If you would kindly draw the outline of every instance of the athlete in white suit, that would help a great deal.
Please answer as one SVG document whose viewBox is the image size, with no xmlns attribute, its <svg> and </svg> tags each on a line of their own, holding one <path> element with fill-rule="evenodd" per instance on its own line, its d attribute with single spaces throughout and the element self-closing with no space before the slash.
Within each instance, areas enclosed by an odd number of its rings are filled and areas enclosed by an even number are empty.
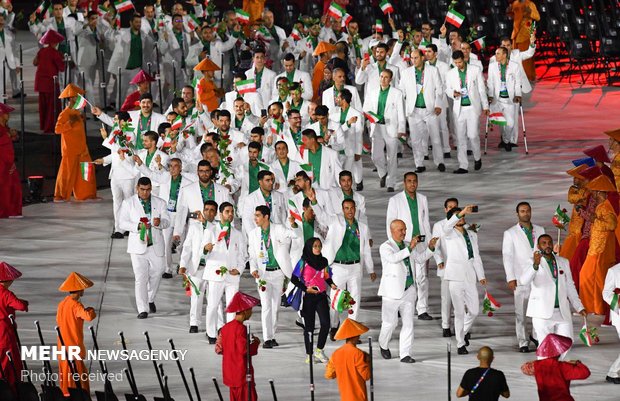
<svg viewBox="0 0 620 401">
<path fill-rule="evenodd" d="M 296 82 L 300 83 L 303 89 L 302 98 L 307 101 L 311 101 L 313 96 L 312 79 L 309 73 L 295 68 L 295 56 L 291 53 L 286 53 L 282 61 L 282 64 L 284 68 L 284 71 L 275 77 L 273 88 L 271 95 L 272 98 L 276 98 L 278 94 L 277 86 L 275 84 L 280 77 L 286 77 L 290 83 Z"/>
<path fill-rule="evenodd" d="M 620 300 L 620 263 L 610 268 L 607 272 L 602 295 L 604 300 L 609 304 L 611 309 L 610 314 L 611 322 L 616 328 L 619 338 L 620 336 Z M 611 366 L 607 374 L 606 380 L 620 385 L 620 354 Z"/>
<path fill-rule="evenodd" d="M 122 230 L 129 232 L 127 251 L 130 255 L 135 278 L 135 295 L 138 312 L 138 319 L 147 318 L 149 312 L 156 313 L 155 299 L 164 268 L 164 242 L 162 231 L 170 225 L 170 221 L 165 202 L 161 199 L 151 194 L 151 180 L 147 177 L 143 177 L 138 180 L 137 194 L 122 202 L 120 217 Z"/>
<path fill-rule="evenodd" d="M 252 68 L 245 72 L 247 79 L 254 79 L 256 84 L 257 91 L 260 95 L 264 106 L 267 106 L 272 94 L 275 83 L 276 74 L 271 70 L 265 66 L 265 54 L 263 49 L 257 49 L 254 53 Z"/>
<path fill-rule="evenodd" d="M 532 255 L 537 248 L 536 243 L 539 236 L 545 233 L 544 228 L 531 223 L 531 206 L 526 202 L 522 202 L 517 205 L 516 210 L 518 220 L 517 224 L 504 232 L 502 248 L 503 263 L 506 274 L 506 279 L 508 286 L 514 293 L 516 334 L 520 352 L 529 352 L 529 338 L 527 332 L 526 312 L 531 289 L 531 285 L 524 285 L 519 281 L 524 271 L 532 266 L 533 259 Z M 530 335 L 535 339 L 535 332 Z"/>
<path fill-rule="evenodd" d="M 338 106 L 331 110 L 330 115 L 331 121 L 335 122 L 340 124 L 344 135 L 344 154 L 340 153 L 340 158 L 344 169 L 352 172 L 355 183 L 361 190 L 363 187 L 363 168 L 361 159 L 363 143 L 364 117 L 360 111 L 350 106 L 352 97 L 351 93 L 347 88 L 340 92 L 336 99 Z"/>
</svg>

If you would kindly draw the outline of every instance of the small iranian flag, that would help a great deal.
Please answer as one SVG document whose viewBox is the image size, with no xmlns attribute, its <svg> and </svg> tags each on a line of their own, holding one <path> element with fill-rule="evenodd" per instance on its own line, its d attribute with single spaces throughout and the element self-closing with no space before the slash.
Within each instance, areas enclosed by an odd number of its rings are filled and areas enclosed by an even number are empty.
<svg viewBox="0 0 620 401">
<path fill-rule="evenodd" d="M 590 331 L 587 326 L 587 324 L 584 324 L 584 325 L 580 331 L 579 336 L 581 340 L 586 346 L 591 347 L 593 342 L 593 339 L 591 335 Z"/>
<path fill-rule="evenodd" d="M 388 0 L 384 0 L 380 2 L 380 7 L 384 14 L 389 14 L 394 13 L 394 9 L 391 3 Z"/>
<path fill-rule="evenodd" d="M 164 139 L 164 141 L 161 147 L 162 150 L 164 150 L 171 147 L 173 141 L 171 137 L 167 135 Z"/>
<path fill-rule="evenodd" d="M 430 44 L 430 43 L 425 40 L 422 40 L 420 44 L 419 44 L 417 49 L 422 51 L 425 52 Z"/>
<path fill-rule="evenodd" d="M 45 6 L 47 2 L 47 0 L 45 0 L 41 2 L 35 11 L 36 14 L 39 14 L 46 10 L 46 8 Z"/>
<path fill-rule="evenodd" d="M 89 103 L 82 95 L 78 94 L 76 98 L 76 100 L 71 106 L 72 109 L 79 110 L 83 109 Z"/>
<path fill-rule="evenodd" d="M 483 302 L 483 309 L 482 314 L 486 314 L 490 317 L 492 317 L 494 312 L 501 307 L 501 304 L 497 301 L 495 299 L 488 291 L 485 291 L 485 294 Z"/>
<path fill-rule="evenodd" d="M 453 9 L 450 9 L 447 14 L 446 17 L 446 22 L 447 22 L 458 28 L 461 26 L 465 18 L 464 16 Z"/>
<path fill-rule="evenodd" d="M 130 9 L 134 9 L 134 6 L 131 0 L 116 0 L 114 4 L 116 9 L 119 13 L 130 10 Z"/>
<path fill-rule="evenodd" d="M 293 28 L 292 32 L 291 33 L 291 37 L 296 41 L 301 40 L 301 34 L 297 28 Z"/>
<path fill-rule="evenodd" d="M 188 25 L 188 26 L 190 30 L 194 30 L 198 27 L 200 26 L 200 22 L 198 18 L 195 14 L 189 14 Z"/>
<path fill-rule="evenodd" d="M 266 28 L 262 27 L 261 28 L 257 30 L 256 35 L 257 39 L 268 43 L 272 41 L 273 40 L 273 36 L 271 34 Z"/>
<path fill-rule="evenodd" d="M 304 171 L 306 172 L 306 173 L 312 182 L 314 177 L 313 173 L 313 169 L 311 164 L 300 164 L 300 168 Z"/>
<path fill-rule="evenodd" d="M 103 17 L 108 11 L 108 9 L 102 5 L 99 5 L 96 11 L 99 16 Z"/>
<path fill-rule="evenodd" d="M 363 144 L 362 154 L 363 154 L 367 155 L 371 153 L 371 145 L 367 143 Z"/>
<path fill-rule="evenodd" d="M 85 181 L 90 181 L 90 180 L 94 173 L 94 166 L 92 162 L 80 162 L 80 168 L 82 179 Z"/>
<path fill-rule="evenodd" d="M 200 81 L 201 83 L 201 78 L 197 77 L 194 77 L 192 81 L 191 86 L 194 88 L 196 92 L 200 92 L 202 87 L 201 86 Z"/>
<path fill-rule="evenodd" d="M 379 18 L 378 20 L 377 18 L 376 23 L 373 28 L 374 28 L 374 31 L 383 33 L 383 27 L 382 22 Z"/>
<path fill-rule="evenodd" d="M 158 29 L 163 29 L 165 26 L 165 20 L 162 14 L 158 20 Z"/>
<path fill-rule="evenodd" d="M 179 115 L 175 119 L 172 123 L 171 126 L 171 130 L 179 130 L 183 127 L 184 123 L 183 121 L 183 117 Z"/>
<path fill-rule="evenodd" d="M 289 199 L 288 202 L 289 213 L 295 220 L 302 221 L 302 217 L 296 205 L 292 199 Z"/>
<path fill-rule="evenodd" d="M 364 112 L 364 115 L 367 120 L 371 123 L 376 123 L 381 120 L 381 117 L 375 113 L 370 111 L 368 112 Z"/>
<path fill-rule="evenodd" d="M 281 133 L 282 133 L 283 123 L 277 120 L 273 120 L 272 122 L 271 129 L 271 134 L 278 136 L 278 135 L 282 136 Z"/>
<path fill-rule="evenodd" d="M 567 214 L 567 210 L 566 209 L 562 209 L 561 210 L 560 205 L 558 205 L 552 219 L 552 222 L 556 228 L 565 230 L 566 229 L 566 225 L 570 222 L 570 218 Z"/>
<path fill-rule="evenodd" d="M 218 242 L 224 239 L 228 233 L 229 231 L 229 227 L 230 226 L 226 225 L 222 227 L 220 232 L 219 233 L 217 238 L 217 242 Z"/>
<path fill-rule="evenodd" d="M 261 162 L 258 162 L 258 167 L 261 169 L 258 171 L 264 171 L 262 170 L 270 171 L 270 167 L 266 164 Z"/>
<path fill-rule="evenodd" d="M 486 47 L 486 43 L 485 40 L 486 36 L 484 36 L 482 37 L 477 39 L 471 43 L 475 48 L 479 51 L 485 48 Z"/>
<path fill-rule="evenodd" d="M 244 95 L 242 94 L 256 92 L 256 86 L 255 79 L 247 79 L 249 80 L 237 81 L 235 85 L 239 94 Z"/>
<path fill-rule="evenodd" d="M 335 2 L 332 2 L 329 7 L 327 13 L 329 15 L 335 18 L 341 18 L 346 14 L 346 10 Z"/>
<path fill-rule="evenodd" d="M 235 9 L 236 17 L 239 21 L 240 24 L 249 24 L 250 18 L 250 14 L 242 9 Z"/>
<path fill-rule="evenodd" d="M 353 18 L 350 14 L 346 13 L 345 14 L 342 18 L 341 25 L 341 27 L 347 27 L 352 20 Z"/>
<path fill-rule="evenodd" d="M 489 122 L 492 124 L 500 126 L 505 126 L 507 125 L 507 121 L 503 113 L 501 112 L 494 112 L 496 113 L 491 113 L 489 116 Z"/>
</svg>

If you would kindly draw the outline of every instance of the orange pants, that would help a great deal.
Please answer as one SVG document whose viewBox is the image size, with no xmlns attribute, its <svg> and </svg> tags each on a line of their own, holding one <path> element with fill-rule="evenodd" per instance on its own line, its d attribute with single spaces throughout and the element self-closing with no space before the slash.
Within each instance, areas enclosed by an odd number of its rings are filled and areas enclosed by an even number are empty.
<svg viewBox="0 0 620 401">
<path fill-rule="evenodd" d="M 72 193 L 76 200 L 96 199 L 96 180 L 94 174 L 88 182 L 81 177 L 80 162 L 88 162 L 92 161 L 91 156 L 87 153 L 77 156 L 63 156 L 61 162 L 57 177 L 54 196 L 55 200 L 62 200 L 69 201 Z"/>
<path fill-rule="evenodd" d="M 522 64 L 527 76 L 530 81 L 534 81 L 536 78 L 534 59 L 537 56 L 533 56 L 533 57 L 526 60 L 522 60 Z M 514 43 L 513 47 L 521 51 L 527 51 L 530 45 L 529 37 L 527 41 Z"/>
<path fill-rule="evenodd" d="M 69 395 L 69 388 L 77 388 L 74 378 L 71 375 L 71 370 L 69 365 L 69 361 L 60 360 L 59 363 L 59 368 L 60 388 L 65 396 L 68 397 Z M 77 370 L 76 375 L 80 374 L 80 377 L 75 377 L 75 379 L 79 379 L 81 388 L 90 393 L 89 381 L 87 376 L 88 372 L 85 365 L 82 361 L 75 361 Z"/>
</svg>

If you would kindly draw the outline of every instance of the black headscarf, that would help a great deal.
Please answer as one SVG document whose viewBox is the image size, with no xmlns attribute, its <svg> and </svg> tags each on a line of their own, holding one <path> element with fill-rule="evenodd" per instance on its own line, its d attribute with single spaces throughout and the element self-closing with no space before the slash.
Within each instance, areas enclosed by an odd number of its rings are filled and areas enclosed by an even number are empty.
<svg viewBox="0 0 620 401">
<path fill-rule="evenodd" d="M 312 250 L 315 241 L 320 241 L 320 239 L 316 237 L 313 237 L 308 239 L 304 245 L 302 256 L 302 259 L 309 265 L 317 271 L 325 269 L 328 265 L 328 261 L 324 256 L 320 255 L 315 255 Z"/>
</svg>

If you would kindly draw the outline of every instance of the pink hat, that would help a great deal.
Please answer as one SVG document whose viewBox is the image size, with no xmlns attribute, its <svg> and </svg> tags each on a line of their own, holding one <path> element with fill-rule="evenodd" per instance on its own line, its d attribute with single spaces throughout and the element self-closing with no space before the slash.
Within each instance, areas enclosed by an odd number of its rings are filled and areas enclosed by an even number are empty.
<svg viewBox="0 0 620 401">
<path fill-rule="evenodd" d="M 239 291 L 235 294 L 233 298 L 227 307 L 225 311 L 227 313 L 235 313 L 247 310 L 252 308 L 255 306 L 260 304 L 260 300 L 254 297 Z"/>
<path fill-rule="evenodd" d="M 12 266 L 5 262 L 0 262 L 0 282 L 3 281 L 12 281 L 22 276 L 22 273 Z"/>
<path fill-rule="evenodd" d="M 572 345 L 572 340 L 571 338 L 552 333 L 546 336 L 542 343 L 538 346 L 536 353 L 537 356 L 545 358 L 557 357 L 569 349 Z"/>
<path fill-rule="evenodd" d="M 52 29 L 49 29 L 38 42 L 42 45 L 54 45 L 63 42 L 65 39 L 65 37 L 56 31 Z"/>
<path fill-rule="evenodd" d="M 14 111 L 16 110 L 12 107 L 6 104 L 2 103 L 0 103 L 0 114 L 8 114 Z"/>
<path fill-rule="evenodd" d="M 135 85 L 145 82 L 152 82 L 156 81 L 147 73 L 143 71 L 145 70 L 140 70 L 134 77 L 130 82 L 130 84 Z"/>
<path fill-rule="evenodd" d="M 599 145 L 594 147 L 584 150 L 584 154 L 588 156 L 593 158 L 594 160 L 598 162 L 609 163 L 611 162 L 609 158 L 606 150 L 604 146 L 603 145 Z"/>
</svg>

